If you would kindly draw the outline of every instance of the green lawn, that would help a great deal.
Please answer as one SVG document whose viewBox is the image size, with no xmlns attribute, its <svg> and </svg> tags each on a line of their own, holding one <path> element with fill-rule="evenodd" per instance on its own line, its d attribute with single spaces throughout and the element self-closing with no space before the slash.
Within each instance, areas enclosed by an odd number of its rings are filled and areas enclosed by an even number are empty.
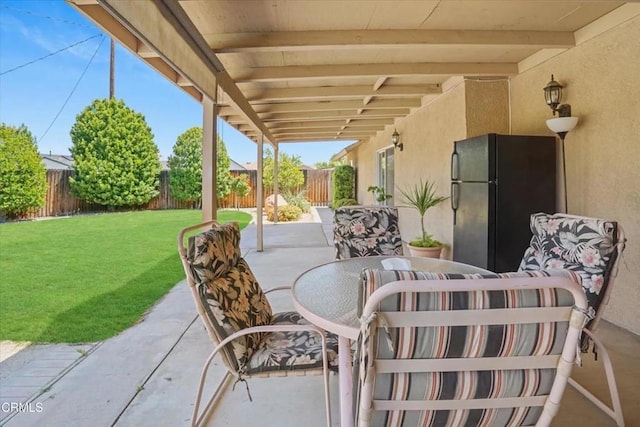
<svg viewBox="0 0 640 427">
<path fill-rule="evenodd" d="M 164 210 L 77 216 L 51 220 L 0 224 L 0 340 L 79 343 L 103 340 L 116 334 L 137 322 L 146 311 L 184 276 L 177 250 L 177 234 L 181 228 L 201 222 L 201 212 L 193 210 Z M 243 229 L 252 218 L 249 214 L 237 211 L 219 211 L 220 222 L 238 221 Z"/>
</svg>

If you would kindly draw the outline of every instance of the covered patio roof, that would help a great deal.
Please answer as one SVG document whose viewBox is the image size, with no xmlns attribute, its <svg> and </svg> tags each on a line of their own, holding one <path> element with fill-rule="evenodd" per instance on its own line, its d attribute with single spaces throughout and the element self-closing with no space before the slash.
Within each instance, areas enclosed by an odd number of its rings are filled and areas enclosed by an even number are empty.
<svg viewBox="0 0 640 427">
<path fill-rule="evenodd" d="M 338 0 L 316 1 L 292 0 L 154 0 L 138 1 L 116 0 L 67 0 L 74 6 L 143 60 L 201 103 L 205 97 L 217 102 L 217 114 L 256 143 L 263 138 L 271 143 L 343 140 L 366 141 L 440 95 L 461 78 L 486 79 L 504 79 L 527 70 L 593 37 L 638 13 L 637 6 L 619 1 L 576 1 L 486 0 L 439 1 Z"/>
</svg>

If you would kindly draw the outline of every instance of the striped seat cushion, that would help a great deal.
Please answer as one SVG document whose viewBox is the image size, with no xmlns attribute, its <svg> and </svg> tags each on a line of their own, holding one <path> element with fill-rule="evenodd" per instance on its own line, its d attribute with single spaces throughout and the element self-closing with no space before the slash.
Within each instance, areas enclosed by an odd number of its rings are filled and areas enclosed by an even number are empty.
<svg viewBox="0 0 640 427">
<path fill-rule="evenodd" d="M 388 336 L 383 328 L 376 329 L 374 338 L 375 359 L 422 359 L 502 357 L 561 354 L 566 335 L 567 322 L 551 324 L 488 325 L 389 328 Z M 377 374 L 375 378 L 374 400 L 438 400 L 533 396 L 548 394 L 555 375 L 555 369 L 528 369 L 454 372 L 429 372 Z M 573 299 L 569 292 L 561 290 L 537 290 L 413 293 L 397 294 L 382 300 L 378 312 L 403 311 L 434 311 L 471 309 L 572 306 Z M 372 421 L 373 426 L 494 426 L 533 425 L 541 414 L 541 407 L 522 408 L 420 411 L 403 411 L 375 412 Z M 576 274 L 564 271 L 550 272 L 543 271 L 497 274 L 450 274 L 409 271 L 364 269 L 361 276 L 361 310 L 369 295 L 384 284 L 399 280 L 435 280 L 522 277 L 569 276 L 578 281 Z M 372 364 L 372 358 L 360 349 L 359 364 Z M 392 344 L 391 349 L 387 342 L 389 337 Z"/>
</svg>

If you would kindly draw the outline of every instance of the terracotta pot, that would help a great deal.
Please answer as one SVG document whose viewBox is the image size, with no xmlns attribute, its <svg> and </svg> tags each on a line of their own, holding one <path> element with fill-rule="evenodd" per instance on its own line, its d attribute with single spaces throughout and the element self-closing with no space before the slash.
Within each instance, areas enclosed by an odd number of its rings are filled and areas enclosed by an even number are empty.
<svg viewBox="0 0 640 427">
<path fill-rule="evenodd" d="M 434 247 L 416 247 L 408 244 L 408 246 L 411 256 L 423 257 L 434 258 L 440 258 L 442 249 L 442 246 Z"/>
</svg>

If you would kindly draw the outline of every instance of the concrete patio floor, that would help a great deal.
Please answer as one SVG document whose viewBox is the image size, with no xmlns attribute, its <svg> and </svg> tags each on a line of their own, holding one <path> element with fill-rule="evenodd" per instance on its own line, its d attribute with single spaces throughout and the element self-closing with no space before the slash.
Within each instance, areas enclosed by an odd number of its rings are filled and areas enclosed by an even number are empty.
<svg viewBox="0 0 640 427">
<path fill-rule="evenodd" d="M 19 426 L 184 426 L 190 423 L 193 400 L 201 368 L 213 347 L 197 317 L 188 287 L 184 281 L 179 283 L 148 314 L 144 320 L 119 335 L 91 348 L 90 352 L 74 359 L 72 366 L 50 382 L 45 392 L 30 402 L 32 411 L 4 417 L 0 425 Z M 325 426 L 322 377 L 307 377 L 256 379 L 248 380 L 253 402 L 249 401 L 244 385 L 240 383 L 233 392 L 228 385 L 209 421 L 210 426 Z M 247 261 L 264 288 L 290 284 L 304 270 L 333 258 L 333 249 L 328 243 L 330 211 L 318 210 L 324 223 L 287 224 L 265 225 L 265 252 L 256 252 L 255 224 L 242 231 L 242 245 Z M 637 408 L 640 392 L 637 386 L 640 381 L 640 337 L 603 321 L 598 334 L 609 350 L 613 360 L 627 426 L 640 426 L 640 412 Z M 566 391 L 560 412 L 554 421 L 553 426 L 615 426 L 614 422 L 570 387 Z M 594 362 L 592 355 L 584 355 L 584 368 L 574 368 L 574 377 L 604 398 L 607 394 L 601 362 Z M 3 388 L 28 376 L 32 363 L 23 361 L 12 373 L 0 377 Z M 278 292 L 270 299 L 275 311 L 292 309 L 288 292 Z M 337 376 L 331 376 L 333 425 L 339 426 Z M 210 371 L 209 384 L 214 386 L 224 373 L 223 365 L 217 360 Z M 20 351 L 0 364 L 0 371 L 19 360 Z M 36 403 L 41 403 L 41 411 L 37 411 Z"/>
</svg>

